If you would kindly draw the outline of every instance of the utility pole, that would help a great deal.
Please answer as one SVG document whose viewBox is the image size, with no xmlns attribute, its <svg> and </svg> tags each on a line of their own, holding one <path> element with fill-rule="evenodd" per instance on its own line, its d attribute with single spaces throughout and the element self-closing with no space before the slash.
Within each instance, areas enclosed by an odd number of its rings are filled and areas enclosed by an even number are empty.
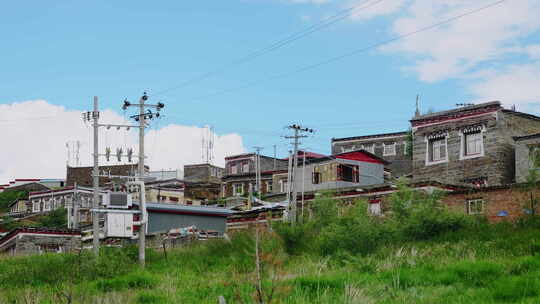
<svg viewBox="0 0 540 304">
<path fill-rule="evenodd" d="M 93 150 L 93 190 L 93 210 L 92 214 L 93 230 L 93 250 L 95 255 L 99 256 L 99 245 L 100 240 L 99 215 L 98 211 L 99 207 L 99 203 L 98 199 L 99 193 L 99 145 L 98 137 L 99 131 L 99 120 L 98 101 L 98 97 L 94 96 L 93 104 L 94 106 L 92 114 L 93 122 L 94 141 Z"/>
<path fill-rule="evenodd" d="M 293 169 L 291 175 L 292 179 L 290 184 L 292 187 L 292 199 L 289 205 L 291 218 L 291 222 L 294 226 L 297 220 L 297 195 L 298 191 L 296 183 L 296 175 L 298 164 L 298 153 L 299 139 L 302 138 L 309 137 L 306 135 L 302 135 L 303 132 L 313 133 L 314 129 L 304 128 L 299 125 L 294 124 L 286 127 L 294 131 L 294 136 L 285 136 L 285 138 L 290 139 L 294 139 L 293 165 Z"/>
<path fill-rule="evenodd" d="M 260 152 L 263 148 L 264 147 L 259 147 L 257 146 L 253 148 L 256 150 L 256 189 L 259 200 L 262 197 L 261 192 L 261 175 L 260 156 Z"/>
<path fill-rule="evenodd" d="M 155 118 L 153 117 L 159 118 L 159 111 L 164 107 L 163 103 L 159 102 L 155 105 L 147 104 L 148 96 L 145 91 L 143 95 L 139 100 L 139 104 L 132 104 L 125 99 L 123 107 L 124 110 L 131 106 L 139 107 L 139 114 L 131 116 L 135 121 L 139 123 L 139 153 L 138 176 L 139 184 L 142 189 L 140 189 L 140 204 L 139 204 L 142 217 L 139 232 L 139 263 L 141 267 L 145 267 L 145 236 L 147 228 L 147 221 L 146 202 L 144 184 L 145 167 L 144 140 L 144 134 L 146 126 L 146 121 Z M 151 110 L 145 111 L 147 107 L 154 108 L 158 111 L 154 114 Z"/>
</svg>

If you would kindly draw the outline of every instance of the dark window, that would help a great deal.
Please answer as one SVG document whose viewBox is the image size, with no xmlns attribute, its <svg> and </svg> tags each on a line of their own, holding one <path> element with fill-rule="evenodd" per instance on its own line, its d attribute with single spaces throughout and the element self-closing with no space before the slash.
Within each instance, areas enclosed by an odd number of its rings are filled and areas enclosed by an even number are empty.
<svg viewBox="0 0 540 304">
<path fill-rule="evenodd" d="M 357 165 L 349 165 L 339 164 L 337 168 L 337 179 L 340 181 L 353 182 L 355 183 L 359 181 L 359 170 Z"/>
<path fill-rule="evenodd" d="M 315 184 L 320 184 L 321 182 L 321 173 L 319 172 L 313 172 L 312 177 L 312 183 Z"/>
</svg>

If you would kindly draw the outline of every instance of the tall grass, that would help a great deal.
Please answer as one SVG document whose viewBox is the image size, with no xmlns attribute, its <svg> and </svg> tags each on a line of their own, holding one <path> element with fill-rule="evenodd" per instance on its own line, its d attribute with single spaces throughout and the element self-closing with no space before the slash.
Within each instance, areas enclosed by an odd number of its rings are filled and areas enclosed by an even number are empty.
<svg viewBox="0 0 540 304">
<path fill-rule="evenodd" d="M 391 203 L 397 208 L 383 219 L 367 215 L 365 202 L 358 202 L 353 206 L 341 206 L 324 194 L 315 204 L 311 217 L 293 227 L 283 223 L 275 225 L 272 231 L 261 234 L 260 255 L 262 280 L 261 284 L 267 299 L 266 303 L 540 303 L 540 226 L 535 219 L 513 224 L 490 225 L 481 220 L 472 220 L 458 214 L 454 214 L 438 205 L 435 196 L 423 196 L 404 187 Z M 137 248 L 103 248 L 99 259 L 95 259 L 90 253 L 53 255 L 0 259 L 0 303 L 217 303 L 220 296 L 225 298 L 228 303 L 256 303 L 255 246 L 253 231 L 234 234 L 231 241 L 219 240 L 198 243 L 170 251 L 167 255 L 151 250 L 147 250 L 147 267 L 144 271 L 137 266 Z"/>
</svg>

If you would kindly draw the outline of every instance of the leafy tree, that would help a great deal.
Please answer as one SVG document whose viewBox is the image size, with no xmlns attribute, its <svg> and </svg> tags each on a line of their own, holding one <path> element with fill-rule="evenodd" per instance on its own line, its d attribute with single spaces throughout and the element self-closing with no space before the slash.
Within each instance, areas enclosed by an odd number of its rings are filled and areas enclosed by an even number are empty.
<svg viewBox="0 0 540 304">
<path fill-rule="evenodd" d="M 23 198 L 27 198 L 28 196 L 28 191 L 14 191 L 8 190 L 1 193 L 0 194 L 0 212 L 5 211 L 6 211 L 10 203 L 11 203 L 17 199 Z"/>
<path fill-rule="evenodd" d="M 67 227 L 67 210 L 63 208 L 60 208 L 53 211 L 52 211 L 45 216 L 41 218 L 39 222 L 39 226 L 50 228 L 56 228 L 63 229 Z"/>
</svg>

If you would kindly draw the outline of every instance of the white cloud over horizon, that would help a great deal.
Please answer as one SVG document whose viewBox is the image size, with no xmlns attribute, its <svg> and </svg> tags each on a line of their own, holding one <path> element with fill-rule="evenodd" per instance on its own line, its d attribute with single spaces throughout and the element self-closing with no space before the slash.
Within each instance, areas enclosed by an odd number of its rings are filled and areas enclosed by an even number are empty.
<svg viewBox="0 0 540 304">
<path fill-rule="evenodd" d="M 92 128 L 82 122 L 81 111 L 69 110 L 61 106 L 54 105 L 44 100 L 34 100 L 5 104 L 0 104 L 0 127 L 3 131 L 3 143 L 0 152 L 0 185 L 16 178 L 65 178 L 68 151 L 66 145 L 67 141 L 80 141 L 80 164 L 88 166 L 92 164 L 91 152 L 93 148 Z M 148 129 L 145 138 L 145 153 L 151 170 L 181 169 L 185 164 L 202 162 L 202 137 L 205 131 L 204 127 L 169 124 L 158 129 Z M 100 164 L 117 164 L 113 161 L 115 148 L 134 148 L 136 155 L 138 149 L 136 129 L 131 131 L 100 128 L 100 153 L 104 153 L 106 146 L 110 146 L 113 151 L 110 163 L 100 158 Z M 222 135 L 214 134 L 214 144 L 215 164 L 223 166 L 225 156 L 244 152 L 242 137 L 236 133 Z M 101 123 L 121 124 L 128 123 L 121 115 L 109 109 L 101 110 Z M 133 163 L 138 162 L 134 158 Z"/>
<path fill-rule="evenodd" d="M 421 82 L 432 83 L 452 79 L 460 80 L 466 91 L 474 95 L 477 100 L 500 100 L 507 105 L 514 104 L 523 109 L 538 111 L 540 109 L 536 104 L 540 102 L 540 95 L 537 88 L 540 87 L 540 45 L 533 43 L 533 39 L 526 39 L 540 30 L 540 2 L 533 0 L 507 1 L 433 29 L 421 33 L 380 48 L 385 54 L 396 54 L 404 57 L 403 71 L 414 73 Z M 436 23 L 496 2 L 492 0 L 469 1 L 465 0 L 446 0 L 436 1 L 410 0 L 399 15 L 392 19 L 390 35 L 403 35 Z M 396 13 L 397 2 L 386 3 L 367 16 L 373 17 Z M 523 62 L 515 63 L 516 58 Z"/>
<path fill-rule="evenodd" d="M 523 110 L 540 112 L 540 94 L 538 90 L 540 86 L 540 45 L 537 40 L 530 38 L 540 33 L 540 0 L 509 1 L 509 0 L 442 25 L 378 48 L 382 54 L 403 57 L 401 69 L 406 75 L 413 75 L 420 81 L 426 83 L 435 83 L 448 80 L 457 80 L 465 93 L 473 95 L 473 99 L 478 101 L 499 100 L 508 105 L 516 105 Z M 382 18 L 390 25 L 385 29 L 390 37 L 402 36 L 440 22 L 496 3 L 496 0 L 442 0 L 438 1 L 412 0 L 379 1 L 375 0 L 350 0 L 343 3 L 333 2 L 338 7 L 345 8 L 356 6 L 366 8 L 356 10 L 349 18 L 351 22 L 362 22 L 376 18 Z"/>
</svg>

